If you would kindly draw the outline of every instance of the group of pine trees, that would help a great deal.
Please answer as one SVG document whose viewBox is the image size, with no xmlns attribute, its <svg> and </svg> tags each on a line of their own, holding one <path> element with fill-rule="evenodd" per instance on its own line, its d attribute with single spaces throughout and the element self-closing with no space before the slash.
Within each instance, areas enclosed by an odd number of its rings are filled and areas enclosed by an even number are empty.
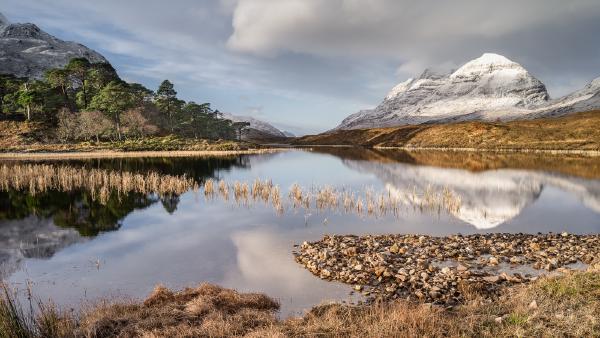
<svg viewBox="0 0 600 338">
<path fill-rule="evenodd" d="M 151 135 L 163 135 L 174 134 L 182 137 L 216 139 L 230 139 L 239 138 L 243 129 L 247 127 L 249 123 L 233 122 L 224 118 L 218 110 L 213 110 L 209 103 L 186 102 L 178 98 L 173 85 L 170 81 L 164 80 L 155 92 L 137 83 L 128 83 L 120 79 L 113 67 L 107 63 L 90 63 L 86 58 L 74 58 L 64 67 L 47 71 L 43 80 L 30 80 L 8 75 L 0 75 L 0 111 L 4 119 L 17 117 L 30 121 L 41 121 L 53 128 L 58 139 L 64 142 L 87 140 L 97 142 L 122 140 L 126 138 L 140 138 Z"/>
</svg>

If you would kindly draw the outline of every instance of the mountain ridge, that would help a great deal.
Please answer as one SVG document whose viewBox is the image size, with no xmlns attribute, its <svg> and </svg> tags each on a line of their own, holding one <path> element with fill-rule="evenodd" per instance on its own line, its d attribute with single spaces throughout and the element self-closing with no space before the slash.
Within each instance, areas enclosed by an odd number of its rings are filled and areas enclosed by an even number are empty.
<svg viewBox="0 0 600 338">
<path fill-rule="evenodd" d="M 394 86 L 379 105 L 372 109 L 362 110 L 347 117 L 334 130 L 390 127 L 428 123 L 438 123 L 477 120 L 487 121 L 527 119 L 565 115 L 572 112 L 592 110 L 600 107 L 600 78 L 595 80 L 583 89 L 555 100 L 551 100 L 544 84 L 532 75 L 521 65 L 501 55 L 492 53 L 485 53 L 481 56 L 466 63 L 454 71 L 444 74 L 437 74 L 426 69 L 418 78 L 411 78 Z"/>
</svg>

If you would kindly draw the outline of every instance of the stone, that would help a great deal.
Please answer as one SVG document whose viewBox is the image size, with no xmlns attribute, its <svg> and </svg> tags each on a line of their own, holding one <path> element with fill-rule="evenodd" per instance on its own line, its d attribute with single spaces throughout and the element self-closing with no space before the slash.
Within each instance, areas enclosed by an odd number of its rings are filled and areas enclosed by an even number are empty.
<svg viewBox="0 0 600 338">
<path fill-rule="evenodd" d="M 565 237 L 560 234 L 500 234 L 491 233 L 463 236 L 450 236 L 442 239 L 434 237 L 412 235 L 352 236 L 326 236 L 321 242 L 303 243 L 300 250 L 293 252 L 296 260 L 314 274 L 324 279 L 331 279 L 349 284 L 356 291 L 366 294 L 369 302 L 378 299 L 385 301 L 408 297 L 413 300 L 417 298 L 445 307 L 460 305 L 466 301 L 460 292 L 461 286 L 473 284 L 481 288 L 481 303 L 488 303 L 497 296 L 502 287 L 511 283 L 528 283 L 538 279 L 537 274 L 520 274 L 511 266 L 511 274 L 493 267 L 493 263 L 509 262 L 514 265 L 525 265 L 563 271 L 564 265 L 577 261 L 590 263 L 589 269 L 600 268 L 600 246 L 597 245 L 600 235 L 569 235 Z M 396 255 L 390 251 L 395 243 L 399 250 L 406 249 L 407 255 Z M 353 254 L 355 249 L 357 254 L 351 257 L 345 253 Z M 532 302 L 531 309 L 538 305 Z"/>
<path fill-rule="evenodd" d="M 390 252 L 393 253 L 397 253 L 399 252 L 399 248 L 397 244 L 393 244 L 389 249 Z"/>
<path fill-rule="evenodd" d="M 538 304 L 537 304 L 536 300 L 533 300 L 528 306 L 528 308 L 533 310 L 538 308 Z"/>
<path fill-rule="evenodd" d="M 457 271 L 462 272 L 467 271 L 468 269 L 467 267 L 461 264 L 460 264 L 456 267 Z"/>
<path fill-rule="evenodd" d="M 500 277 L 495 275 L 496 276 L 486 276 L 482 278 L 485 281 L 489 283 L 497 283 L 500 279 Z"/>
</svg>

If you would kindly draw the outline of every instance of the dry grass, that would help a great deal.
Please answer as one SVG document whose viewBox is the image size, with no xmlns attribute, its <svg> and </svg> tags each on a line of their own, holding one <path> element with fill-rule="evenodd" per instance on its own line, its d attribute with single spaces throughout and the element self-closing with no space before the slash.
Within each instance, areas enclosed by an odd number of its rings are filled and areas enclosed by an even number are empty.
<svg viewBox="0 0 600 338">
<path fill-rule="evenodd" d="M 10 294 L 0 298 L 0 325 L 14 321 L 15 314 L 22 322 L 43 323 L 44 331 L 33 325 L 21 334 L 17 331 L 2 331 L 6 337 L 256 337 L 519 337 L 527 336 L 542 337 L 600 337 L 600 274 L 597 270 L 586 272 L 571 272 L 564 275 L 543 278 L 527 286 L 517 286 L 506 289 L 500 298 L 493 302 L 484 302 L 475 291 L 471 291 L 469 304 L 447 310 L 426 304 L 403 301 L 357 306 L 336 304 L 317 306 L 303 316 L 281 320 L 276 317 L 278 302 L 260 294 L 245 294 L 208 284 L 175 292 L 160 286 L 143 302 L 105 302 L 89 308 L 76 316 L 59 315 L 55 308 L 42 308 L 41 315 L 48 319 L 42 320 L 35 316 L 26 318 L 18 306 L 8 312 L 3 311 Z"/>
<path fill-rule="evenodd" d="M 107 303 L 88 310 L 83 313 L 80 323 L 79 334 L 88 337 L 211 337 L 242 336 L 260 327 L 267 327 L 276 323 L 275 313 L 279 306 L 277 302 L 262 294 L 242 294 L 235 291 L 208 284 L 203 284 L 195 288 L 189 288 L 176 293 L 159 285 L 144 302 L 118 303 L 111 304 Z"/>
<path fill-rule="evenodd" d="M 438 124 L 411 125 L 388 128 L 342 130 L 330 133 L 303 137 L 293 141 L 299 145 L 357 145 L 374 147 L 433 148 L 487 150 L 504 150 L 587 151 L 596 152 L 600 151 L 600 129 L 595 126 L 600 125 L 600 110 L 574 114 L 565 117 L 505 122 L 469 122 Z"/>
<path fill-rule="evenodd" d="M 287 320 L 283 326 L 270 331 L 292 336 L 344 337 L 528 337 L 600 337 L 600 274 L 596 272 L 578 272 L 558 277 L 544 278 L 529 286 L 521 286 L 507 289 L 500 299 L 491 303 L 482 303 L 476 294 L 472 295 L 472 303 L 449 311 L 434 307 L 402 301 L 361 307 L 334 305 L 316 308 L 302 318 Z"/>
</svg>

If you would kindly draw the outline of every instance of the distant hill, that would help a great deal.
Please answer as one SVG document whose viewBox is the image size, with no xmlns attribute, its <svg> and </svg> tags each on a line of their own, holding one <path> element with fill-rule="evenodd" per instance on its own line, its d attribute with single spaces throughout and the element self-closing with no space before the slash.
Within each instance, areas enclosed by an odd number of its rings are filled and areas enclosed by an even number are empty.
<svg viewBox="0 0 600 338">
<path fill-rule="evenodd" d="M 247 129 L 243 131 L 242 135 L 242 139 L 247 140 L 267 140 L 281 138 L 287 138 L 286 134 L 269 123 L 249 116 L 241 116 L 235 115 L 228 113 L 224 113 L 223 117 L 231 120 L 235 122 L 247 122 L 251 124 Z"/>
<path fill-rule="evenodd" d="M 108 62 L 101 54 L 79 43 L 61 40 L 45 32 L 33 23 L 10 23 L 0 12 L 0 74 L 12 74 L 18 77 L 41 79 L 47 70 L 65 66 L 72 58 L 85 57 L 91 62 Z"/>
</svg>

